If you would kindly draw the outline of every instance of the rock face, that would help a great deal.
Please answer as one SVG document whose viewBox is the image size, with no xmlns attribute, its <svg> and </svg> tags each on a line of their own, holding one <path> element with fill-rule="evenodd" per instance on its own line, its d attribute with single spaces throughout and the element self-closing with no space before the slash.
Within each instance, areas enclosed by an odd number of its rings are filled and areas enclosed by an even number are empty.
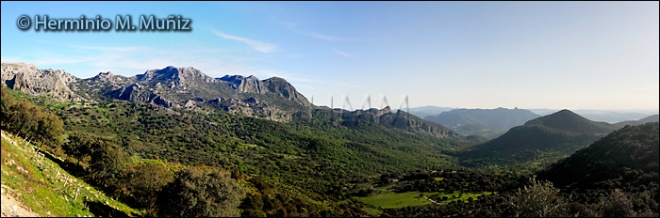
<svg viewBox="0 0 660 218">
<path fill-rule="evenodd" d="M 30 64 L 25 64 L 21 63 L 11 64 L 2 63 L 1 69 L 2 75 L 2 84 L 3 84 L 10 88 L 35 95 L 48 95 L 57 100 L 61 101 L 68 100 L 78 102 L 83 99 L 75 93 L 75 86 L 72 90 L 71 84 L 77 83 L 78 79 L 70 74 L 61 70 L 46 69 L 44 70 L 37 69 L 36 65 Z"/>
<path fill-rule="evenodd" d="M 296 91 L 294 87 L 284 79 L 278 77 L 274 77 L 264 80 L 260 80 L 253 76 L 244 77 L 239 75 L 228 75 L 217 79 L 221 81 L 227 82 L 232 89 L 240 93 L 250 93 L 263 94 L 272 93 L 301 105 L 311 105 L 306 98 Z"/>
</svg>

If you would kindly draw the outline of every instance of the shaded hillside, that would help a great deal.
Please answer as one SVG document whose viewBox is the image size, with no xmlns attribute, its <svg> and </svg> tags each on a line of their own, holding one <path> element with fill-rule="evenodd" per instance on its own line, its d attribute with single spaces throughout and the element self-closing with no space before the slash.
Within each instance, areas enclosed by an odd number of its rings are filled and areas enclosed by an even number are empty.
<svg viewBox="0 0 660 218">
<path fill-rule="evenodd" d="M 653 115 L 634 121 L 625 121 L 613 124 L 618 127 L 623 127 L 627 125 L 638 125 L 647 123 L 652 122 L 659 122 L 659 115 L 655 114 L 657 115 Z"/>
<path fill-rule="evenodd" d="M 366 110 L 361 110 L 349 111 L 341 109 L 332 109 L 325 107 L 319 107 L 314 110 L 313 116 L 317 122 L 329 122 L 333 124 L 340 124 L 347 127 L 353 128 L 368 125 L 379 125 L 388 128 L 404 130 L 411 132 L 424 134 L 442 138 L 461 139 L 462 137 L 453 131 L 441 125 L 430 122 L 413 115 L 400 110 L 393 112 L 389 106 L 379 110 L 374 108 Z"/>
<path fill-rule="evenodd" d="M 556 113 L 535 119 L 529 121 L 522 126 L 514 127 L 505 134 L 497 138 L 484 143 L 469 148 L 458 154 L 463 157 L 462 164 L 469 166 L 482 166 L 492 164 L 503 164 L 524 166 L 531 162 L 541 162 L 544 164 L 548 164 L 565 155 L 570 155 L 575 151 L 586 146 L 617 128 L 613 125 L 602 122 L 595 122 L 584 118 L 568 110 L 563 110 Z"/>
<path fill-rule="evenodd" d="M 580 150 L 569 157 L 553 165 L 543 172 L 539 173 L 539 177 L 553 182 L 557 187 L 571 189 L 606 189 L 610 190 L 614 188 L 636 188 L 642 185 L 649 186 L 650 182 L 655 182 L 657 188 L 659 168 L 659 133 L 658 122 L 654 122 L 636 126 L 628 126 L 618 130 L 595 142 L 588 147 Z"/>
<path fill-rule="evenodd" d="M 443 125 L 463 135 L 477 135 L 488 138 L 493 138 L 501 135 L 511 128 L 517 126 L 521 125 L 530 120 L 540 116 L 529 111 L 521 109 L 516 109 L 497 108 L 495 109 L 456 109 L 438 114 L 438 115 L 425 117 L 426 120 Z"/>
</svg>

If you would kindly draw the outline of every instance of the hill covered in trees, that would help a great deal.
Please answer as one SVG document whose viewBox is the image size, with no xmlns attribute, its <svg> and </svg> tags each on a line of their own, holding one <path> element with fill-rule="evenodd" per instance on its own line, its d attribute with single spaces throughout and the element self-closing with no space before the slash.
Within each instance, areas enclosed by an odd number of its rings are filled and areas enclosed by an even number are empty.
<svg viewBox="0 0 660 218">
<path fill-rule="evenodd" d="M 528 121 L 524 125 L 513 128 L 503 135 L 487 142 L 470 147 L 458 153 L 461 158 L 461 163 L 467 166 L 483 166 L 491 164 L 523 165 L 534 166 L 528 164 L 533 162 L 542 165 L 551 163 L 574 152 L 579 149 L 584 147 L 617 128 L 615 126 L 604 122 L 595 122 L 584 118 L 568 110 L 561 110 L 559 112 Z"/>
<path fill-rule="evenodd" d="M 612 133 L 570 156 L 553 165 L 548 169 L 540 174 L 540 178 L 544 178 L 550 180 L 558 187 L 570 189 L 590 189 L 599 188 L 603 189 L 624 188 L 628 189 L 637 188 L 643 185 L 647 187 L 652 184 L 657 188 L 659 168 L 659 135 L 658 122 L 633 126 L 627 126 Z"/>
</svg>

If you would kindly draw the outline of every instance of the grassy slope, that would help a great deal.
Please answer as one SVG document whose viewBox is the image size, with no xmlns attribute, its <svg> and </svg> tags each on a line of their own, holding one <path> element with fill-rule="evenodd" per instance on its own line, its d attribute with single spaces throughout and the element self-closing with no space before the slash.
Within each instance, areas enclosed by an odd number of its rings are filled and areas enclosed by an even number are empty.
<svg viewBox="0 0 660 218">
<path fill-rule="evenodd" d="M 122 203 L 114 200 L 84 182 L 72 176 L 62 169 L 54 162 L 47 158 L 41 159 L 40 155 L 33 153 L 34 145 L 28 143 L 3 131 L 2 136 L 2 184 L 7 186 L 18 192 L 17 199 L 36 213 L 43 216 L 108 216 L 104 214 L 93 214 L 98 211 L 91 209 L 85 204 L 84 199 L 94 202 L 95 208 L 114 208 L 126 214 L 134 216 L 142 213 L 129 207 Z M 70 178 L 65 189 L 64 182 L 66 177 Z M 77 197 L 74 196 L 78 186 L 81 186 Z"/>
</svg>

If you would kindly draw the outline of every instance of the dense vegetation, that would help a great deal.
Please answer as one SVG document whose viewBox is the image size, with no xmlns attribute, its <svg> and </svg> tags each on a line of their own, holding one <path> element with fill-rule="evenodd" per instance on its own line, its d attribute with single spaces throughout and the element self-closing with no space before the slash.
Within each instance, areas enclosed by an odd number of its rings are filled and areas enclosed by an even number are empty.
<svg viewBox="0 0 660 218">
<path fill-rule="evenodd" d="M 58 151 L 64 140 L 64 135 L 63 122 L 55 115 L 51 113 L 45 113 L 38 107 L 30 102 L 22 101 L 15 101 L 7 89 L 3 85 L 1 93 L 0 118 L 2 121 L 0 124 L 1 129 L 14 133 L 28 140 L 34 140 L 42 144 L 51 151 Z"/>
<path fill-rule="evenodd" d="M 125 203 L 151 216 L 367 216 L 606 216 L 658 216 L 658 123 L 627 128 L 613 133 L 571 157 L 538 174 L 538 180 L 532 171 L 495 167 L 461 168 L 456 157 L 451 156 L 469 145 L 465 142 L 360 122 L 349 125 L 341 125 L 342 120 L 320 116 L 288 122 L 275 122 L 217 111 L 207 113 L 183 109 L 167 108 L 147 103 L 105 100 L 94 106 L 57 102 L 43 96 L 33 96 L 2 88 L 2 129 L 41 143 L 42 148 L 64 160 L 58 162 L 70 172 Z M 561 152 L 579 147 L 551 137 L 559 133 L 572 143 L 576 141 L 589 144 L 592 136 L 608 130 L 596 124 L 575 120 L 569 114 L 556 121 L 529 121 L 526 133 L 514 138 L 501 137 L 506 143 L 529 142 L 558 143 Z M 588 127 L 573 131 L 572 121 Z M 472 155 L 473 161 L 483 161 Z M 557 175 L 577 175 L 571 177 Z"/>
<path fill-rule="evenodd" d="M 173 182 L 173 172 L 194 166 L 206 166 L 232 172 L 232 178 L 248 188 L 246 201 L 241 206 L 244 212 L 253 215 L 342 215 L 360 214 L 359 209 L 337 203 L 341 199 L 350 197 L 350 187 L 377 177 L 382 173 L 401 173 L 415 170 L 455 166 L 456 160 L 444 154 L 443 150 L 461 147 L 462 143 L 379 126 L 359 123 L 350 128 L 321 120 L 311 120 L 288 123 L 269 121 L 230 114 L 222 111 L 209 114 L 184 110 L 173 110 L 149 104 L 118 101 L 105 103 L 101 107 L 51 102 L 43 97 L 27 96 L 22 93 L 9 90 L 2 93 L 10 93 L 20 98 L 38 103 L 61 118 L 68 133 L 68 141 L 61 147 L 72 167 L 79 170 L 79 174 L 112 195 L 120 198 L 134 207 L 146 209 L 155 214 L 158 207 L 155 193 L 165 191 L 165 185 Z M 141 184 L 145 179 L 151 182 Z"/>
</svg>

